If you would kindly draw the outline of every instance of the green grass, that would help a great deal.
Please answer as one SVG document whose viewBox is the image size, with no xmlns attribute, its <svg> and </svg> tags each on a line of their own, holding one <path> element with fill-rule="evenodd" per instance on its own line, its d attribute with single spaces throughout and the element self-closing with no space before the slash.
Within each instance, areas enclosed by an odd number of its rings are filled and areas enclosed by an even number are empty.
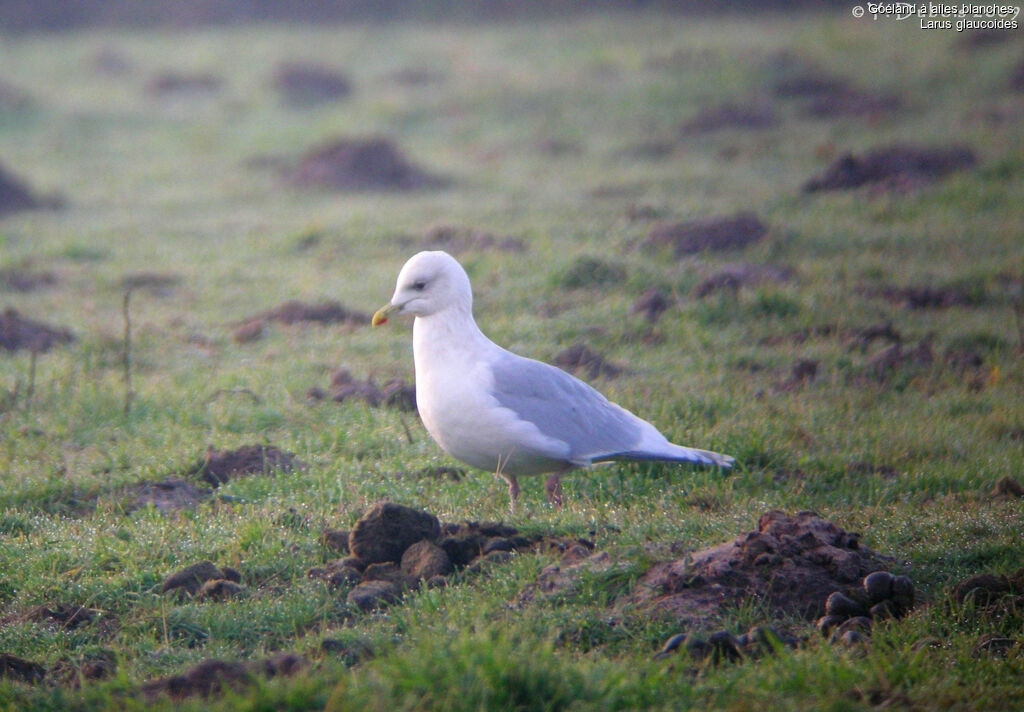
<svg viewBox="0 0 1024 712">
<path fill-rule="evenodd" d="M 255 659 L 283 649 L 309 656 L 308 671 L 214 699 L 174 702 L 175 709 L 863 709 L 883 704 L 928 709 L 1011 709 L 1020 696 L 1024 657 L 976 655 L 972 645 L 986 632 L 1024 639 L 1022 614 L 955 609 L 950 586 L 968 574 L 1024 567 L 1024 502 L 992 499 L 988 493 L 998 478 L 1024 473 L 1024 362 L 1009 280 L 1023 280 L 1024 99 L 1005 88 L 1020 47 L 1007 43 L 968 52 L 952 33 L 922 31 L 903 23 L 806 16 L 688 18 L 638 13 L 529 24 L 401 24 L 331 28 L 256 26 L 195 31 L 87 32 L 4 38 L 0 76 L 32 93 L 33 107 L 0 116 L 0 163 L 44 192 L 64 195 L 68 207 L 0 218 L 0 267 L 25 264 L 55 274 L 58 284 L 29 293 L 0 292 L 1 305 L 74 331 L 78 341 L 31 360 L 27 352 L 0 353 L 0 616 L 41 604 L 74 603 L 102 610 L 100 620 L 70 631 L 29 621 L 0 625 L 0 651 L 49 665 L 113 653 L 118 674 L 80 689 L 0 680 L 0 710 L 147 709 L 137 685 L 208 658 Z M 402 474 L 447 461 L 414 416 L 353 403 L 307 402 L 305 393 L 341 365 L 360 378 L 412 377 L 410 328 L 400 319 L 381 329 L 268 325 L 259 341 L 239 345 L 230 338 L 236 322 L 288 299 L 334 299 L 369 314 L 388 299 L 398 270 L 428 226 L 462 224 L 525 240 L 526 252 L 470 251 L 460 255 L 474 283 L 476 315 L 486 334 L 520 354 L 546 359 L 579 340 L 630 370 L 598 387 L 681 442 L 731 453 L 741 463 L 732 474 L 652 465 L 617 465 L 566 477 L 564 509 L 547 507 L 538 481 L 526 481 L 517 513 L 509 518 L 504 484 L 481 472 L 457 482 L 416 479 Z M 817 510 L 894 559 L 927 601 L 908 618 L 877 629 L 868 652 L 830 647 L 803 621 L 783 621 L 809 640 L 800 650 L 718 667 L 649 657 L 680 624 L 613 612 L 612 603 L 644 567 L 637 544 L 676 541 L 697 549 L 753 528 L 760 513 L 772 508 Z M 445 589 L 418 592 L 382 614 L 356 614 L 306 570 L 332 557 L 316 541 L 323 526 L 349 526 L 369 503 L 382 498 L 422 507 L 447 520 L 503 518 L 530 531 L 573 533 L 625 554 L 629 568 L 584 580 L 574 594 L 517 608 L 508 605 L 551 557 L 533 554 Z M 878 118 L 810 119 L 781 99 L 777 128 L 679 138 L 677 128 L 704 104 L 764 94 L 782 74 L 778 53 L 788 50 L 865 88 L 898 91 L 907 108 Z M 284 189 L 267 160 L 291 160 L 333 135 L 389 135 L 417 162 L 454 180 L 446 189 L 411 193 L 336 193 Z M 908 193 L 800 193 L 800 185 L 832 155 L 903 141 L 946 145 L 954 138 L 975 148 L 980 167 Z M 225 448 L 264 441 L 297 454 L 307 470 L 234 480 L 194 512 L 125 511 L 118 496 L 127 486 L 180 473 L 210 445 Z M 752 209 L 770 226 L 769 238 L 742 251 L 675 260 L 636 249 L 650 223 L 626 218 L 630 204 L 650 205 L 672 220 Z M 298 57 L 337 66 L 353 78 L 353 97 L 318 109 L 283 107 L 267 79 L 278 62 Z M 867 375 L 867 356 L 815 328 L 850 329 L 887 320 L 912 344 L 930 337 L 935 362 L 901 367 L 881 381 Z M 228 603 L 179 602 L 158 592 L 164 575 L 202 558 L 241 569 L 249 595 Z M 789 264 L 796 278 L 695 300 L 691 288 L 720 265 L 740 261 Z M 167 294 L 139 288 L 131 297 L 134 402 L 124 413 L 122 279 L 142 270 L 179 276 Z M 869 294 L 884 284 L 961 286 L 970 303 L 941 310 L 910 310 Z M 143 91 L 147 78 L 164 69 L 215 73 L 225 86 L 213 95 L 160 102 Z M 651 285 L 676 297 L 649 340 L 629 306 Z M 324 637 L 366 640 L 376 657 L 351 671 L 319 647 Z M 121 53 L 135 69 L 123 78 L 96 73 L 91 60 L 101 48 Z M 943 361 L 946 349 L 975 349 L 985 360 L 979 373 L 957 373 Z M 706 624 L 740 631 L 764 616 L 742 606 Z M 408 66 L 436 70 L 442 82 L 408 87 L 389 78 Z M 820 361 L 817 379 L 780 390 L 797 358 Z M 674 142 L 675 152 L 664 159 L 633 158 L 627 149 L 653 140 Z M 581 152 L 549 156 L 537 147 L 547 140 L 572 141 Z M 890 466 L 896 476 L 850 469 L 858 461 Z"/>
</svg>

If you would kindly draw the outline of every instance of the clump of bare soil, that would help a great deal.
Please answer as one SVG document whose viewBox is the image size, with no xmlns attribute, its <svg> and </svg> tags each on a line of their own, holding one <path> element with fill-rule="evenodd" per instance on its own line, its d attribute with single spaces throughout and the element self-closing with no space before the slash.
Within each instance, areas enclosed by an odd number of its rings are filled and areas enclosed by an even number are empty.
<svg viewBox="0 0 1024 712">
<path fill-rule="evenodd" d="M 301 323 L 330 324 L 338 323 L 351 327 L 368 324 L 370 320 L 369 315 L 346 307 L 336 301 L 330 300 L 314 304 L 306 303 L 296 300 L 289 300 L 276 307 L 253 315 L 239 322 L 231 335 L 237 343 L 244 343 L 256 340 L 261 337 L 266 324 L 273 322 L 289 325 Z"/>
<path fill-rule="evenodd" d="M 150 95 L 156 97 L 189 96 L 209 95 L 218 92 L 222 86 L 222 80 L 213 74 L 205 73 L 181 73 L 173 71 L 164 71 L 153 76 L 145 83 L 145 92 Z"/>
<path fill-rule="evenodd" d="M 522 239 L 511 236 L 499 236 L 484 230 L 472 227 L 447 224 L 437 224 L 427 229 L 423 235 L 422 246 L 426 249 L 443 249 L 449 252 L 458 253 L 467 250 L 488 250 L 493 249 L 512 252 L 523 252 L 526 248 L 526 244 Z"/>
<path fill-rule="evenodd" d="M 776 614 L 815 617 L 823 612 L 825 601 L 832 592 L 844 588 L 884 566 L 886 557 L 860 545 L 858 534 L 848 532 L 811 512 L 800 512 L 792 516 L 780 511 L 769 511 L 759 518 L 758 529 L 676 560 L 657 564 L 640 577 L 627 601 L 645 611 L 666 613 L 676 618 L 695 621 L 712 615 L 725 606 L 745 602 L 757 603 Z"/>
<path fill-rule="evenodd" d="M 140 271 L 123 275 L 120 281 L 122 288 L 133 290 L 146 290 L 157 296 L 168 296 L 181 281 L 180 276 L 172 273 L 153 271 Z"/>
<path fill-rule="evenodd" d="M 575 546 L 590 550 L 594 545 L 584 540 L 554 536 L 524 535 L 514 528 L 497 522 L 442 523 L 430 513 L 390 502 L 379 502 L 364 513 L 348 533 L 348 556 L 308 570 L 308 577 L 325 581 L 331 586 L 352 586 L 346 598 L 351 607 L 361 610 L 381 608 L 399 601 L 405 590 L 448 585 L 448 576 L 460 570 L 474 572 L 508 561 L 516 551 L 547 549 L 560 550 Z"/>
<path fill-rule="evenodd" d="M 130 512 L 151 506 L 163 512 L 194 507 L 212 494 L 212 490 L 198 487 L 188 480 L 182 479 L 170 479 L 161 481 L 140 483 L 129 490 L 124 498 L 124 504 L 125 510 Z"/>
<path fill-rule="evenodd" d="M 642 247 L 649 249 L 671 248 L 676 257 L 695 254 L 704 251 L 714 251 L 738 249 L 759 241 L 767 234 L 769 228 L 754 214 L 747 211 L 728 216 L 718 216 L 671 223 L 661 222 L 655 224 L 641 243 Z"/>
<path fill-rule="evenodd" d="M 176 700 L 198 695 L 205 698 L 231 690 L 240 690 L 255 683 L 257 679 L 293 675 L 309 665 L 309 661 L 303 656 L 293 653 L 281 653 L 262 660 L 246 662 L 207 660 L 187 669 L 183 674 L 152 680 L 141 687 L 141 692 L 148 701 L 164 695 Z"/>
<path fill-rule="evenodd" d="M 874 622 L 903 617 L 913 608 L 915 601 L 915 587 L 907 576 L 895 576 L 887 571 L 879 570 L 866 575 L 858 586 L 837 590 L 830 593 L 825 601 L 825 614 L 816 621 L 819 631 L 832 642 L 840 642 L 849 646 L 860 643 L 870 633 Z"/>
<path fill-rule="evenodd" d="M 874 149 L 858 156 L 851 153 L 845 154 L 826 167 L 822 173 L 805 182 L 803 189 L 807 193 L 823 191 L 853 189 L 870 184 L 878 184 L 889 189 L 908 189 L 934 182 L 953 172 L 972 167 L 978 162 L 974 153 L 969 147 L 955 145 L 950 147 L 936 148 L 905 144 Z"/>
<path fill-rule="evenodd" d="M 354 399 L 363 401 L 373 407 L 384 406 L 410 412 L 416 411 L 416 393 L 414 385 L 409 384 L 400 378 L 391 378 L 378 387 L 372 377 L 360 382 L 347 369 L 339 368 L 332 373 L 329 387 L 327 391 L 317 387 L 310 388 L 305 395 L 311 401 L 318 401 L 328 398 L 339 403 Z"/>
<path fill-rule="evenodd" d="M 41 209 L 51 209 L 60 207 L 62 203 L 60 199 L 52 196 L 46 197 L 38 195 L 1 165 L 0 166 L 0 216 L 24 210 Z"/>
<path fill-rule="evenodd" d="M 581 255 L 574 259 L 572 263 L 562 272 L 557 277 L 558 284 L 565 289 L 580 289 L 607 286 L 621 283 L 626 279 L 627 273 L 625 267 L 620 264 L 597 257 L 586 255 Z"/>
<path fill-rule="evenodd" d="M 642 314 L 647 321 L 652 324 L 656 323 L 664 312 L 674 303 L 663 291 L 656 288 L 650 288 L 645 291 L 630 308 L 630 313 L 635 314 Z"/>
<path fill-rule="evenodd" d="M 722 266 L 715 272 L 701 281 L 693 288 L 692 293 L 695 298 L 701 299 L 719 291 L 737 292 L 741 287 L 757 285 L 768 282 L 779 283 L 789 281 L 793 275 L 793 270 L 789 267 L 782 265 L 747 263 L 737 263 Z"/>
<path fill-rule="evenodd" d="M 4 653 L 0 653 L 0 679 L 10 679 L 33 684 L 41 681 L 47 672 L 41 664 Z"/>
<path fill-rule="evenodd" d="M 775 127 L 780 122 L 776 113 L 766 102 L 756 101 L 747 103 L 727 102 L 702 109 L 682 125 L 680 130 L 683 135 L 705 134 L 725 129 L 755 130 Z"/>
<path fill-rule="evenodd" d="M 979 297 L 965 288 L 957 286 L 946 286 L 918 285 L 902 287 L 886 285 L 873 289 L 866 289 L 862 292 L 868 296 L 879 296 L 895 304 L 899 304 L 911 309 L 934 309 L 970 305 L 978 301 Z"/>
<path fill-rule="evenodd" d="M 608 360 L 582 343 L 575 343 L 555 355 L 552 362 L 564 370 L 574 373 L 581 373 L 591 380 L 599 377 L 616 378 L 625 372 L 625 367 Z"/>
<path fill-rule="evenodd" d="M 976 608 L 983 608 L 1001 605 L 1014 606 L 1019 607 L 1024 605 L 1024 567 L 1007 575 L 990 573 L 986 572 L 973 575 L 958 582 L 954 587 L 952 592 L 954 600 L 960 604 L 972 603 Z"/>
<path fill-rule="evenodd" d="M 287 183 L 302 188 L 324 188 L 338 190 L 408 190 L 442 187 L 447 181 L 426 171 L 410 162 L 390 139 L 382 137 L 364 138 L 339 138 L 312 148 L 293 166 L 285 171 L 283 177 Z"/>
<path fill-rule="evenodd" d="M 283 62 L 275 68 L 271 81 L 273 86 L 280 94 L 287 105 L 299 108 L 304 108 L 340 100 L 350 95 L 352 91 L 351 81 L 343 73 L 323 65 L 305 62 Z"/>
<path fill-rule="evenodd" d="M 69 330 L 62 328 L 49 326 L 43 323 L 24 317 L 18 312 L 12 308 L 6 308 L 0 315 L 0 348 L 8 351 L 27 350 L 38 352 L 48 351 L 56 345 L 73 342 L 76 338 Z"/>
<path fill-rule="evenodd" d="M 235 477 L 256 474 L 267 474 L 274 471 L 289 472 L 295 470 L 303 471 L 307 466 L 292 453 L 281 450 L 274 445 L 245 445 L 233 450 L 219 450 L 210 446 L 198 462 L 186 468 L 184 474 L 202 479 L 213 487 L 217 487 Z"/>
<path fill-rule="evenodd" d="M 1009 85 L 1012 90 L 1019 92 L 1024 92 L 1024 60 L 1021 60 L 1016 66 L 1011 75 Z"/>
<path fill-rule="evenodd" d="M 94 621 L 100 612 L 79 605 L 59 603 L 52 606 L 41 605 L 7 615 L 0 619 L 0 626 L 26 622 L 41 623 L 55 628 L 68 629 L 74 629 L 84 624 Z"/>
<path fill-rule="evenodd" d="M 57 285 L 57 277 L 53 272 L 45 271 L 35 271 L 28 267 L 9 267 L 0 269 L 0 289 L 24 293 Z"/>
<path fill-rule="evenodd" d="M 188 566 L 165 577 L 161 585 L 161 593 L 176 592 L 180 597 L 189 596 L 195 596 L 210 588 L 210 584 L 216 584 L 223 582 L 236 585 L 241 583 L 241 574 L 232 567 L 218 567 L 208 560 L 204 560 Z"/>
</svg>

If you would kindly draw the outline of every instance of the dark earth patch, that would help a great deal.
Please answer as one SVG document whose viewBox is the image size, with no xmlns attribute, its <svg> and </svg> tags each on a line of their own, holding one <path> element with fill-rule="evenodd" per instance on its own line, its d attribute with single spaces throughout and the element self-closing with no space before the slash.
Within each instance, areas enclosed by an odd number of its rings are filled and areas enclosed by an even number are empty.
<svg viewBox="0 0 1024 712">
<path fill-rule="evenodd" d="M 658 321 L 661 316 L 674 302 L 662 291 L 656 288 L 650 288 L 645 291 L 630 308 L 630 313 L 643 315 L 646 320 L 652 324 Z"/>
<path fill-rule="evenodd" d="M 53 209 L 61 207 L 63 202 L 60 198 L 53 196 L 41 196 L 37 194 L 22 181 L 17 178 L 0 164 L 0 216 L 24 210 L 43 209 Z"/>
<path fill-rule="evenodd" d="M 421 244 L 424 249 L 442 249 L 455 254 L 468 250 L 488 250 L 493 249 L 511 252 L 522 252 L 526 250 L 526 244 L 522 239 L 511 236 L 499 236 L 481 229 L 467 226 L 444 224 L 437 224 L 427 229 L 424 233 Z"/>
<path fill-rule="evenodd" d="M 194 507 L 212 494 L 212 490 L 198 487 L 188 480 L 182 479 L 170 479 L 162 481 L 140 483 L 129 489 L 124 498 L 124 507 L 129 512 L 150 506 L 161 511 L 170 511 Z"/>
<path fill-rule="evenodd" d="M 944 286 L 920 285 L 900 287 L 888 285 L 875 288 L 862 290 L 865 295 L 881 297 L 893 303 L 902 305 L 911 309 L 933 309 L 976 304 L 982 297 L 967 288 L 957 286 Z"/>
<path fill-rule="evenodd" d="M 154 680 L 142 685 L 141 692 L 148 701 L 163 695 L 176 699 L 181 699 L 197 695 L 204 698 L 232 690 L 236 691 L 253 684 L 259 678 L 269 678 L 293 675 L 308 666 L 309 662 L 305 657 L 292 653 L 281 653 L 262 660 L 246 662 L 207 660 L 189 668 L 182 674 Z"/>
<path fill-rule="evenodd" d="M 58 603 L 52 606 L 41 605 L 32 607 L 26 610 L 9 614 L 0 619 L 0 626 L 25 622 L 40 623 L 63 629 L 74 629 L 84 624 L 92 622 L 99 615 L 98 611 L 78 605 Z"/>
<path fill-rule="evenodd" d="M 38 352 L 48 351 L 56 345 L 73 342 L 75 338 L 71 331 L 63 328 L 49 326 L 45 324 L 22 316 L 14 308 L 6 308 L 0 315 L 0 348 L 8 351 L 27 350 Z"/>
<path fill-rule="evenodd" d="M 309 569 L 307 577 L 324 581 L 331 587 L 348 586 L 347 603 L 357 610 L 373 610 L 398 602 L 405 591 L 425 587 L 429 588 L 448 585 L 450 575 L 463 570 L 472 573 L 509 561 L 516 551 L 563 550 L 576 546 L 589 553 L 594 545 L 586 540 L 570 537 L 535 535 L 523 535 L 515 528 L 499 522 L 479 522 L 443 523 L 427 512 L 388 502 L 381 502 L 368 509 L 350 531 L 348 545 L 352 555 Z"/>
<path fill-rule="evenodd" d="M 222 86 L 222 80 L 213 74 L 205 73 L 181 73 L 173 71 L 165 71 L 152 76 L 146 83 L 144 89 L 147 94 L 156 97 L 189 96 L 209 95 L 218 92 Z"/>
<path fill-rule="evenodd" d="M 24 293 L 57 285 L 57 278 L 54 273 L 46 271 L 35 271 L 27 267 L 9 267 L 0 269 L 0 289 Z"/>
<path fill-rule="evenodd" d="M 350 95 L 352 91 L 351 81 L 342 72 L 320 64 L 294 61 L 280 63 L 274 70 L 271 83 L 287 105 L 299 108 L 304 108 L 340 100 Z"/>
<path fill-rule="evenodd" d="M 1017 92 L 1024 92 L 1024 60 L 1021 60 L 1014 68 L 1010 76 L 1009 85 L 1011 89 Z"/>
<path fill-rule="evenodd" d="M 823 191 L 853 189 L 870 184 L 878 184 L 889 189 L 902 189 L 913 188 L 933 182 L 953 172 L 972 167 L 978 162 L 972 149 L 959 145 L 937 148 L 906 144 L 899 144 L 871 150 L 858 156 L 851 153 L 845 154 L 831 163 L 818 175 L 805 182 L 803 189 L 807 193 Z"/>
<path fill-rule="evenodd" d="M 777 114 L 767 103 L 761 102 L 742 103 L 738 102 L 727 102 L 705 108 L 700 110 L 680 127 L 680 132 L 684 135 L 704 134 L 726 129 L 750 130 L 771 128 L 780 123 Z"/>
<path fill-rule="evenodd" d="M 120 281 L 121 288 L 135 290 L 146 290 L 157 296 L 168 296 L 181 281 L 181 276 L 172 273 L 151 271 L 140 271 L 123 275 Z"/>
<path fill-rule="evenodd" d="M 285 171 L 283 177 L 286 182 L 299 188 L 321 188 L 339 190 L 410 190 L 442 187 L 447 181 L 420 168 L 409 161 L 390 138 L 379 137 L 364 138 L 338 138 L 310 149 L 296 164 Z"/>
<path fill-rule="evenodd" d="M 782 265 L 747 263 L 737 263 L 722 266 L 715 272 L 701 281 L 693 288 L 692 293 L 694 297 L 700 299 L 721 290 L 736 292 L 740 287 L 761 284 L 766 282 L 783 283 L 793 278 L 793 271 L 790 267 Z"/>
<path fill-rule="evenodd" d="M 884 567 L 886 557 L 860 546 L 858 534 L 848 532 L 811 512 L 800 512 L 792 516 L 780 511 L 769 511 L 759 518 L 758 529 L 676 560 L 657 564 L 642 575 L 627 601 L 650 613 L 666 613 L 676 618 L 696 621 L 714 614 L 724 606 L 745 602 L 764 605 L 772 614 L 795 615 L 812 618 L 822 614 L 826 600 L 833 591 L 844 589 L 868 574 Z"/>
<path fill-rule="evenodd" d="M 372 377 L 360 382 L 346 369 L 340 368 L 332 373 L 329 388 L 326 392 L 317 386 L 307 390 L 306 395 L 307 399 L 314 402 L 330 397 L 333 401 L 341 403 L 351 399 L 361 400 L 373 407 L 390 407 L 409 412 L 416 411 L 416 387 L 399 378 L 393 378 L 386 381 L 382 386 L 378 387 Z"/>
<path fill-rule="evenodd" d="M 234 477 L 256 474 L 268 474 L 275 471 L 289 472 L 293 470 L 304 470 L 307 466 L 293 454 L 271 445 L 248 445 L 232 450 L 219 450 L 211 446 L 197 463 L 186 468 L 185 474 L 198 477 L 214 487 L 224 484 Z"/>
<path fill-rule="evenodd" d="M 607 286 L 618 284 L 624 281 L 627 275 L 625 267 L 620 264 L 608 261 L 598 257 L 586 255 L 580 255 L 563 271 L 557 275 L 557 282 L 563 289 L 578 289 Z"/>
<path fill-rule="evenodd" d="M 351 327 L 368 324 L 370 320 L 370 315 L 343 306 L 340 302 L 329 300 L 317 303 L 307 303 L 296 300 L 289 300 L 276 307 L 253 315 L 237 323 L 232 333 L 232 338 L 238 343 L 247 343 L 258 339 L 262 336 L 264 327 L 271 322 L 292 325 L 303 323 L 310 323 L 323 325 L 339 323 Z"/>
<path fill-rule="evenodd" d="M 27 660 L 5 653 L 0 653 L 0 679 L 10 679 L 30 683 L 39 683 L 46 674 L 46 670 L 41 664 Z"/>
<path fill-rule="evenodd" d="M 768 227 L 752 212 L 740 212 L 733 215 L 703 218 L 680 222 L 660 222 L 655 224 L 641 243 L 642 247 L 649 249 L 671 248 L 676 257 L 695 254 L 706 250 L 711 251 L 738 249 L 759 241 L 768 233 Z"/>
<path fill-rule="evenodd" d="M 555 365 L 571 373 L 582 373 L 589 379 L 595 379 L 599 377 L 615 378 L 625 373 L 625 367 L 609 361 L 603 356 L 581 343 L 576 343 L 557 353 L 551 362 Z"/>
</svg>

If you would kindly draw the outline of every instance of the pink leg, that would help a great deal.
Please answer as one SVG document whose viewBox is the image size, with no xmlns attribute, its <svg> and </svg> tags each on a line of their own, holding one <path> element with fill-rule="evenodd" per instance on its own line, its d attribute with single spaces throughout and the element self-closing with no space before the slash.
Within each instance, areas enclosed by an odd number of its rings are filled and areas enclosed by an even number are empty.
<svg viewBox="0 0 1024 712">
<path fill-rule="evenodd" d="M 516 477 L 504 475 L 503 477 L 508 483 L 508 490 L 510 501 L 509 507 L 510 513 L 514 513 L 516 500 L 520 490 L 518 482 Z"/>
<path fill-rule="evenodd" d="M 548 502 L 554 504 L 556 508 L 561 508 L 562 502 L 562 493 L 560 480 L 561 472 L 557 472 L 548 475 L 545 481 L 545 491 L 547 495 Z"/>
</svg>

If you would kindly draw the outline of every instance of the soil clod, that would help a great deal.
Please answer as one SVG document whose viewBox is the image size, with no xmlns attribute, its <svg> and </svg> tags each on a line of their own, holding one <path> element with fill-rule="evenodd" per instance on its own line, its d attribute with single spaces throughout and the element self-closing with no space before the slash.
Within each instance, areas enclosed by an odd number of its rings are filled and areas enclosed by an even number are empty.
<svg viewBox="0 0 1024 712">
<path fill-rule="evenodd" d="M 390 139 L 379 137 L 361 139 L 339 138 L 311 149 L 293 166 L 284 172 L 284 180 L 290 184 L 302 188 L 317 188 L 354 191 L 367 190 L 407 190 L 442 187 L 447 181 L 427 172 L 411 163 Z"/>
<path fill-rule="evenodd" d="M 895 145 L 869 151 L 861 155 L 847 154 L 835 160 L 819 175 L 808 180 L 803 187 L 804 192 L 812 192 L 853 189 L 869 184 L 880 184 L 892 188 L 907 188 L 929 183 L 939 179 L 953 172 L 974 166 L 977 160 L 973 151 L 965 146 L 935 148 L 913 145 Z"/>
<path fill-rule="evenodd" d="M 675 223 L 660 222 L 655 224 L 640 245 L 648 249 L 671 248 L 676 258 L 705 251 L 713 251 L 738 249 L 759 241 L 767 234 L 768 228 L 755 214 L 748 212 L 742 212 L 732 215 L 697 219 Z"/>
<path fill-rule="evenodd" d="M 436 224 L 427 229 L 423 234 L 422 245 L 425 249 L 441 249 L 457 254 L 467 250 L 485 251 L 493 249 L 510 252 L 522 252 L 526 250 L 526 244 L 522 239 L 511 236 L 500 236 L 478 228 L 458 225 L 442 224 Z"/>
<path fill-rule="evenodd" d="M 587 378 L 592 380 L 600 377 L 615 378 L 625 373 L 625 367 L 609 361 L 603 356 L 581 343 L 576 343 L 556 354 L 552 361 L 556 366 L 573 373 L 583 373 Z"/>
<path fill-rule="evenodd" d="M 0 315 L 0 348 L 9 351 L 26 350 L 38 352 L 47 352 L 56 345 L 73 342 L 75 338 L 71 331 L 63 328 L 49 326 L 45 324 L 23 316 L 13 308 L 6 308 Z"/>
<path fill-rule="evenodd" d="M 307 467 L 295 455 L 271 445 L 248 445 L 232 450 L 219 450 L 210 446 L 201 460 L 187 470 L 187 474 L 198 477 L 213 487 L 217 487 L 235 477 L 254 474 L 268 474 L 275 471 L 289 472 L 293 470 L 303 470 Z"/>
<path fill-rule="evenodd" d="M 340 100 L 348 96 L 352 91 L 351 82 L 343 73 L 326 66 L 304 62 L 284 62 L 275 68 L 272 79 L 273 86 L 280 94 L 287 105 L 298 108 L 305 108 Z"/>
<path fill-rule="evenodd" d="M 707 107 L 699 111 L 682 125 L 680 130 L 683 135 L 704 134 L 729 129 L 753 130 L 770 128 L 777 125 L 779 121 L 776 113 L 768 104 L 761 102 L 740 103 L 736 102 L 726 102 L 718 105 Z"/>
</svg>

